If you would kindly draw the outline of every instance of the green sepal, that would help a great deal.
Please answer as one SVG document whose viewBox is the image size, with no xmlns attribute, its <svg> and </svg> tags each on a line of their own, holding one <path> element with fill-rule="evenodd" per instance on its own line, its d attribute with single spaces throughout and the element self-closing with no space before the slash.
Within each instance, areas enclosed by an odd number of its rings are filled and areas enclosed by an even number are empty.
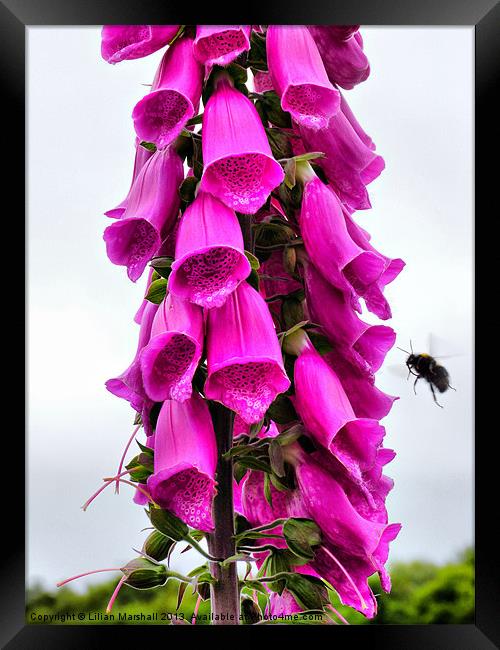
<svg viewBox="0 0 500 650">
<path fill-rule="evenodd" d="M 160 304 L 165 297 L 167 289 L 167 280 L 163 277 L 152 282 L 149 287 L 147 293 L 145 297 L 149 302 L 156 304 Z"/>
<path fill-rule="evenodd" d="M 260 263 L 257 257 L 250 252 L 245 250 L 245 255 L 249 261 L 252 270 L 258 270 L 260 266 Z"/>
<path fill-rule="evenodd" d="M 161 561 L 166 559 L 169 560 L 172 551 L 175 546 L 176 542 L 157 530 L 153 530 L 148 536 L 143 544 L 142 551 L 147 555 L 157 561 Z"/>
<path fill-rule="evenodd" d="M 313 520 L 302 518 L 290 518 L 283 524 L 283 534 L 288 547 L 290 551 L 300 558 L 307 560 L 313 560 L 315 554 L 313 549 L 321 543 L 321 533 L 319 528 Z"/>
<path fill-rule="evenodd" d="M 292 593 L 298 604 L 306 610 L 323 610 L 324 606 L 329 603 L 328 592 L 324 583 L 319 579 L 312 576 L 295 573 L 289 573 L 286 579 L 286 588 Z"/>
<path fill-rule="evenodd" d="M 165 566 L 154 562 L 144 557 L 140 557 L 134 559 L 121 568 L 122 573 L 126 576 L 125 584 L 136 589 L 148 589 L 164 585 L 167 581 L 168 577 L 168 572 Z"/>
<path fill-rule="evenodd" d="M 188 526 L 177 517 L 170 512 L 156 507 L 152 507 L 149 512 L 149 516 L 152 524 L 159 531 L 170 538 L 175 541 L 182 541 L 188 536 L 189 530 Z"/>
</svg>

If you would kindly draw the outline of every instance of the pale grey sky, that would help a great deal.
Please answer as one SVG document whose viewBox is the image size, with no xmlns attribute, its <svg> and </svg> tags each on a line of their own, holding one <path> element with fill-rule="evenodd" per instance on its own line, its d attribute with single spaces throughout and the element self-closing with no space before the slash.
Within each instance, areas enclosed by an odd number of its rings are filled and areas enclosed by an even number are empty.
<svg viewBox="0 0 500 650">
<path fill-rule="evenodd" d="M 28 555 L 28 581 L 40 580 L 49 588 L 59 579 L 88 569 L 124 564 L 142 542 L 148 521 L 141 508 L 131 503 L 132 491 L 125 485 L 118 497 L 108 488 L 84 514 L 80 504 L 114 471 L 131 428 L 132 411 L 104 389 L 104 381 L 126 368 L 136 348 L 137 326 L 131 320 L 143 294 L 145 278 L 136 285 L 129 282 L 123 268 L 112 265 L 106 257 L 102 233 L 109 221 L 102 213 L 126 196 L 132 171 L 134 134 L 130 113 L 152 79 L 162 53 L 112 66 L 100 59 L 100 28 L 37 27 L 28 29 L 28 226 L 29 278 Z M 428 387 L 421 382 L 415 397 L 411 381 L 390 372 L 389 366 L 404 363 L 404 354 L 394 348 L 379 375 L 378 386 L 401 397 L 383 423 L 387 430 L 386 444 L 399 452 L 387 471 L 397 482 L 388 502 L 391 521 L 403 522 L 403 530 L 391 550 L 391 561 L 424 558 L 443 562 L 472 542 L 473 528 L 473 77 L 473 28 L 397 28 L 365 27 L 362 31 L 372 70 L 369 80 L 346 94 L 351 107 L 385 159 L 387 169 L 370 187 L 373 209 L 358 216 L 360 224 L 372 232 L 372 241 L 384 254 L 404 258 L 408 267 L 386 291 L 395 315 L 390 323 L 398 333 L 398 345 L 407 349 L 411 338 L 416 351 L 426 351 L 429 331 L 440 343 L 434 354 L 461 354 L 445 361 L 457 391 L 442 395 L 443 410 L 434 405 Z M 186 567 L 186 555 L 176 565 Z"/>
</svg>

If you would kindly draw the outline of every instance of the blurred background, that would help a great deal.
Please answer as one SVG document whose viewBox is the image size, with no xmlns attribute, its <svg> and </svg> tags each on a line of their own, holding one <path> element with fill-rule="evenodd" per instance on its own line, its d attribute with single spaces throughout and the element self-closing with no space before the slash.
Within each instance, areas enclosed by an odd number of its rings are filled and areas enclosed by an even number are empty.
<svg viewBox="0 0 500 650">
<path fill-rule="evenodd" d="M 105 391 L 104 381 L 126 369 L 135 351 L 138 329 L 132 318 L 145 289 L 145 277 L 133 286 L 122 267 L 113 266 L 106 257 L 102 233 L 109 221 L 102 213 L 120 202 L 128 190 L 133 167 L 134 133 L 130 113 L 151 82 L 162 53 L 112 66 L 100 58 L 100 28 L 30 27 L 27 40 L 28 214 L 29 398 L 27 472 L 27 583 L 30 611 L 103 610 L 116 580 L 109 584 L 109 574 L 95 574 L 55 593 L 55 583 L 71 575 L 96 568 L 124 565 L 144 541 L 148 520 L 142 509 L 132 503 L 132 489 L 124 485 L 118 497 L 110 487 L 84 513 L 80 506 L 100 486 L 102 477 L 113 475 L 132 429 L 133 413 L 126 404 Z M 386 170 L 369 188 L 373 210 L 355 213 L 359 224 L 371 232 L 373 245 L 390 257 L 402 257 L 408 266 L 386 292 L 394 313 L 390 324 L 398 332 L 397 346 L 417 351 L 450 357 L 443 360 L 456 390 L 440 396 L 443 410 L 434 405 L 428 385 L 420 381 L 416 397 L 404 371 L 405 354 L 394 347 L 378 375 L 377 386 L 400 398 L 383 422 L 387 431 L 386 444 L 399 454 L 387 469 L 396 482 L 387 504 L 391 521 L 403 523 L 403 530 L 391 548 L 393 595 L 380 597 L 379 623 L 472 621 L 473 601 L 473 62 L 474 33 L 472 28 L 365 27 L 361 29 L 371 67 L 369 80 L 344 95 L 386 162 Z M 176 596 L 168 586 L 149 593 L 123 588 L 116 606 L 134 606 L 139 611 L 175 605 Z M 199 561 L 189 553 L 173 556 L 172 567 L 186 572 Z M 193 610 L 188 595 L 182 607 Z"/>
</svg>

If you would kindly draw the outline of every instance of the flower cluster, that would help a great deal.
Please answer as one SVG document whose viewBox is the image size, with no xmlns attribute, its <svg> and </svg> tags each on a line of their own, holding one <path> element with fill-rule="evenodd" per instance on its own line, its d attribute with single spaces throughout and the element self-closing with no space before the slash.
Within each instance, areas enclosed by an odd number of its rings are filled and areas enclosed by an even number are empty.
<svg viewBox="0 0 500 650">
<path fill-rule="evenodd" d="M 149 92 L 134 106 L 135 156 L 132 183 L 126 199 L 105 214 L 114 221 L 103 232 L 110 262 L 126 267 L 128 277 L 135 283 L 149 266 L 145 298 L 135 317 L 140 332 L 136 355 L 126 371 L 105 383 L 109 391 L 129 402 L 147 436 L 139 454 L 109 482 L 127 474 L 137 488 L 135 501 L 148 505 L 152 524 L 173 542 L 217 532 L 211 508 L 217 491 L 217 443 L 210 408 L 215 401 L 235 413 L 231 458 L 234 463 L 234 506 L 239 518 L 236 540 L 240 559 L 257 562 L 257 577 L 245 579 L 248 593 L 268 594 L 268 614 L 327 608 L 326 587 L 336 591 L 342 602 L 373 618 L 377 602 L 366 580 L 378 571 L 383 589 L 390 590 L 390 580 L 385 567 L 390 544 L 401 526 L 389 523 L 384 501 L 393 483 L 382 472 L 395 453 L 383 447 L 384 429 L 378 421 L 388 414 L 395 399 L 377 389 L 373 380 L 396 336 L 388 325 L 371 325 L 360 318 L 363 306 L 384 321 L 392 316 L 383 288 L 401 272 L 404 262 L 381 255 L 354 217 L 355 211 L 371 207 L 366 186 L 382 172 L 385 163 L 352 113 L 342 92 L 367 79 L 369 68 L 358 26 L 232 26 L 105 26 L 102 33 L 102 55 L 110 64 L 145 56 L 167 46 Z M 158 513 L 171 518 L 183 532 L 178 539 Z M 251 72 L 254 91 L 245 85 Z"/>
</svg>

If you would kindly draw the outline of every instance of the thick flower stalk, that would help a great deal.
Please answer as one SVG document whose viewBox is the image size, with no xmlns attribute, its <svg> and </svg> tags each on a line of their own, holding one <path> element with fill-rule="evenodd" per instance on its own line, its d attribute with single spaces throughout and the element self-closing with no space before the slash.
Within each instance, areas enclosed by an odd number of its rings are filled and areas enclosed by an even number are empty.
<svg viewBox="0 0 500 650">
<path fill-rule="evenodd" d="M 378 604 L 368 579 L 378 573 L 382 589 L 389 592 L 388 553 L 401 525 L 390 522 L 386 501 L 394 482 L 383 473 L 396 454 L 383 446 L 386 428 L 380 423 L 397 400 L 377 387 L 374 379 L 397 335 L 387 324 L 365 322 L 360 316 L 363 305 L 384 322 L 392 316 L 386 288 L 404 268 L 404 261 L 380 253 L 357 222 L 356 211 L 371 208 L 368 187 L 384 170 L 383 159 L 340 92 L 366 80 L 370 71 L 358 25 L 308 26 L 185 25 L 181 26 L 105 26 L 102 33 L 102 57 L 110 63 L 146 56 L 165 47 L 149 93 L 134 107 L 130 133 L 137 132 L 132 183 L 126 199 L 105 214 L 115 220 L 103 232 L 110 262 L 126 267 L 129 279 L 136 282 L 148 267 L 144 299 L 132 319 L 139 325 L 139 339 L 133 362 L 121 375 L 105 382 L 110 393 L 128 401 L 135 412 L 134 428 L 120 456 L 118 468 L 84 504 L 84 510 L 109 485 L 134 487 L 133 500 L 147 511 L 152 527 L 138 556 L 122 567 L 81 573 L 77 577 L 110 570 L 123 572 L 107 608 L 112 607 L 123 585 L 151 589 L 171 579 L 190 584 L 198 599 L 191 623 L 195 624 L 200 601 L 210 598 L 214 624 L 256 623 L 310 610 L 322 611 L 322 624 L 346 624 L 348 606 L 372 619 Z M 183 577 L 165 565 L 178 542 L 209 562 Z M 246 574 L 237 571 L 238 561 L 249 565 Z"/>
</svg>

